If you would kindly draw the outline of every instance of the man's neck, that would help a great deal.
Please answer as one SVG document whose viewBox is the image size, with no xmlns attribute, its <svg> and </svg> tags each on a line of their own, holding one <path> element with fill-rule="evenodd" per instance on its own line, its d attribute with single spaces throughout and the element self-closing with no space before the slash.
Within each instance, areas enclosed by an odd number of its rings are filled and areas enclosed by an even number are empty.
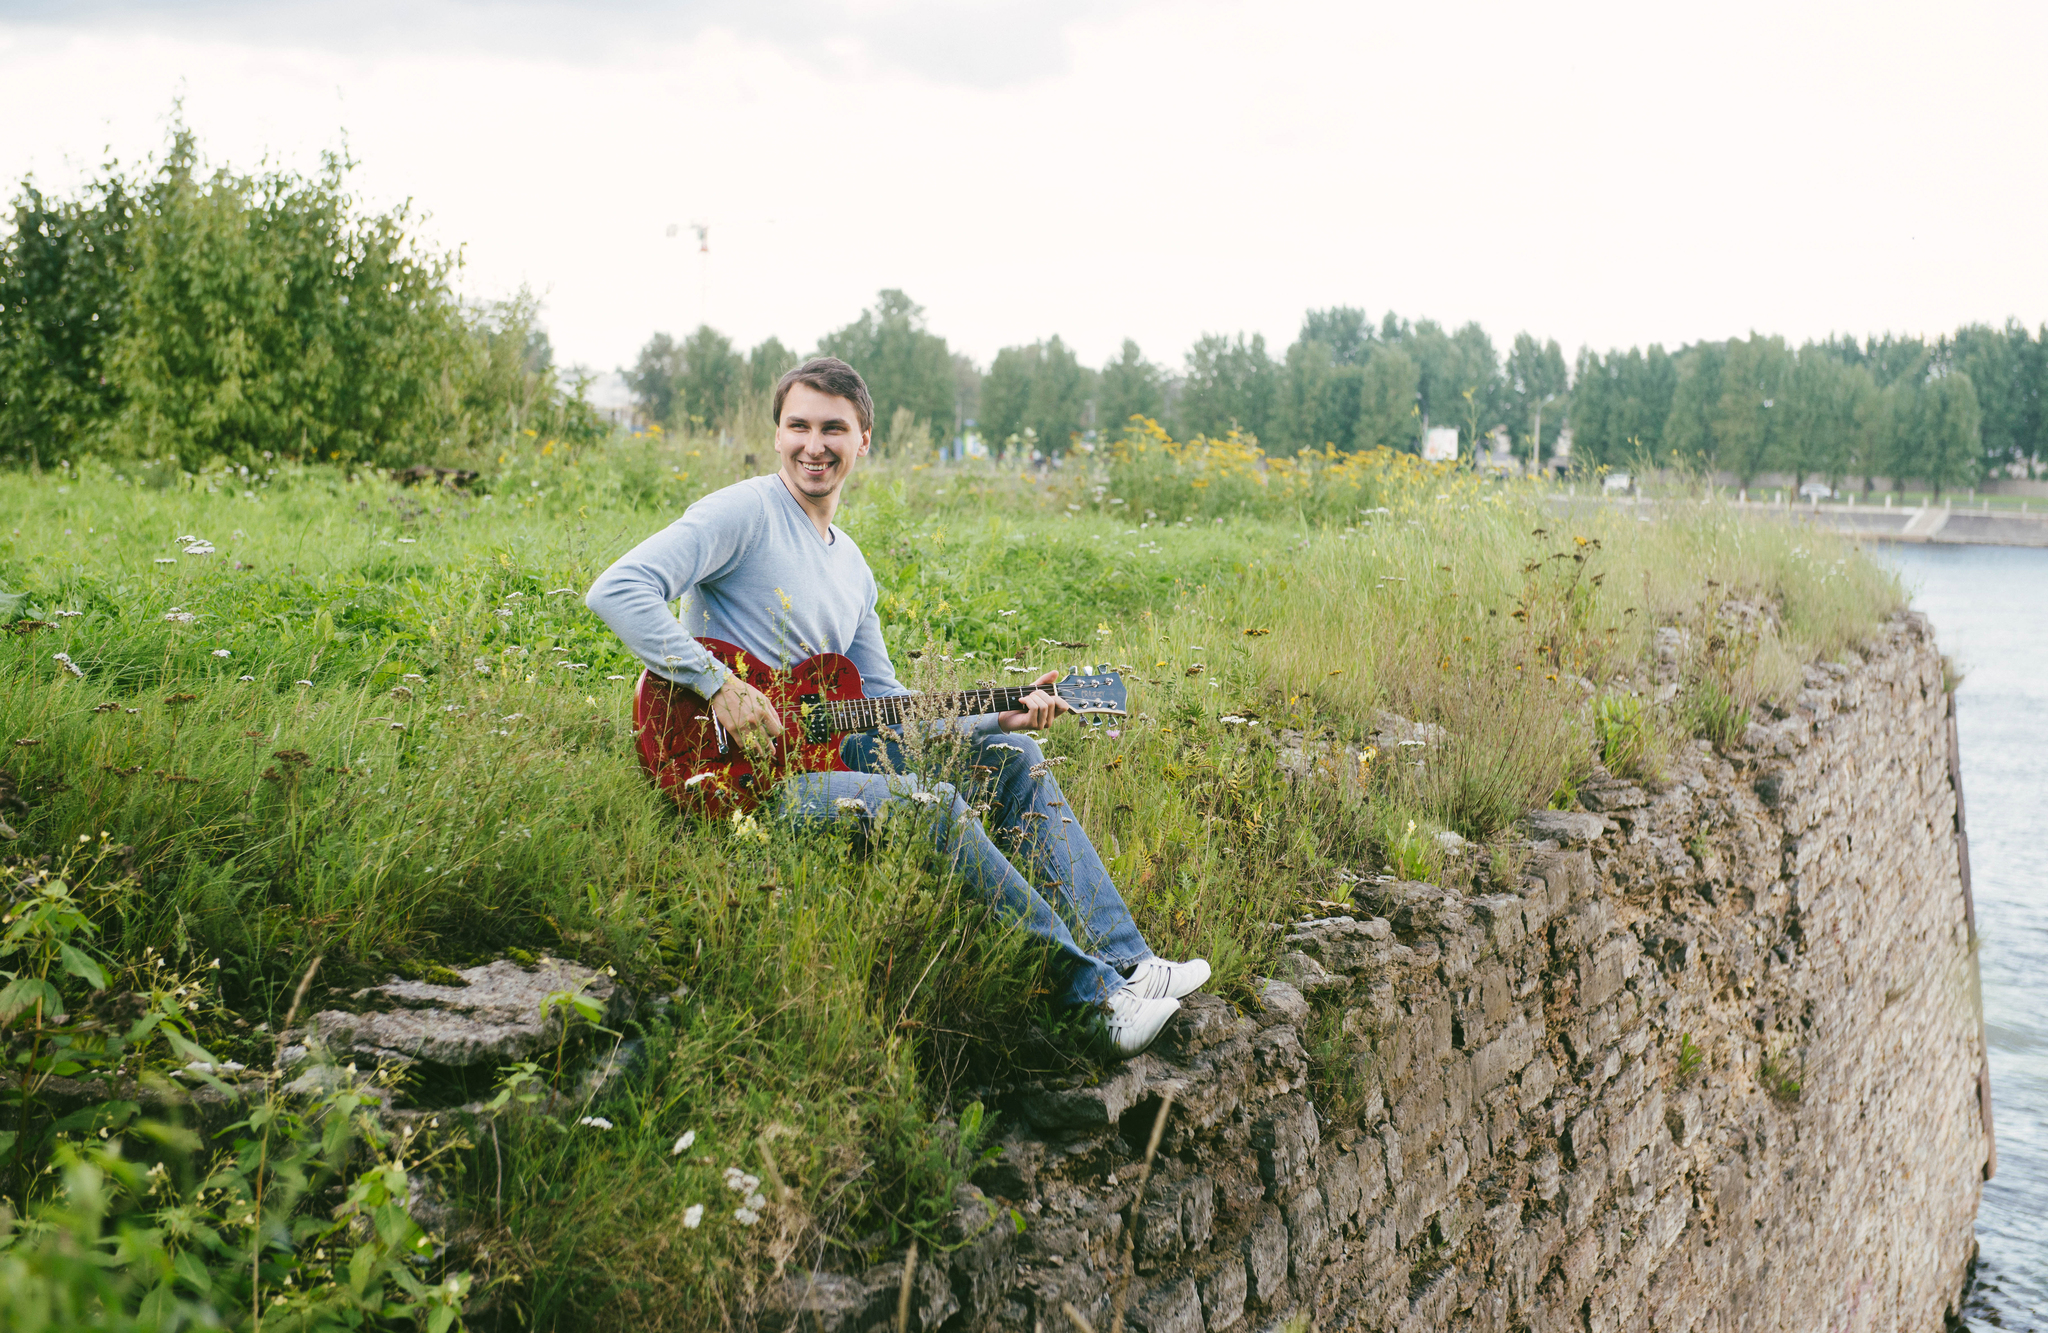
<svg viewBox="0 0 2048 1333">
<path fill-rule="evenodd" d="M 816 499 L 805 496 L 793 485 L 781 470 L 775 474 L 785 490 L 811 520 L 822 540 L 831 543 L 831 525 L 844 487 L 837 487 L 825 497 Z"/>
</svg>

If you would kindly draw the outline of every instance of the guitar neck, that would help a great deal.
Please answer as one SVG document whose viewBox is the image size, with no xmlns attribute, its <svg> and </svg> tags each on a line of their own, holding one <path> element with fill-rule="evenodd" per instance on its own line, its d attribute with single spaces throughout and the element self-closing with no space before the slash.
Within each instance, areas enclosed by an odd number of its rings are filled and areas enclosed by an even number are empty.
<svg viewBox="0 0 2048 1333">
<path fill-rule="evenodd" d="M 1024 697 L 1038 690 L 1057 695 L 1057 686 L 1022 685 L 1011 687 L 990 687 L 958 692 L 831 701 L 826 705 L 829 729 L 835 733 L 864 731 L 887 725 L 896 725 L 910 718 L 951 718 L 1018 710 Z"/>
</svg>

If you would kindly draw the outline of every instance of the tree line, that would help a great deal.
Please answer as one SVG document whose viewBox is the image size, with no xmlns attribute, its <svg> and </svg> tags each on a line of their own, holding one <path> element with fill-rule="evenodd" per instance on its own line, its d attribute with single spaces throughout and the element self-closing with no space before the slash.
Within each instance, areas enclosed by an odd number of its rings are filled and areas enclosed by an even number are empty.
<svg viewBox="0 0 2048 1333">
<path fill-rule="evenodd" d="M 1972 325 L 1938 338 L 1840 336 L 1794 348 L 1773 335 L 1599 352 L 1584 348 L 1569 365 L 1556 341 L 1518 333 L 1503 355 L 1476 322 L 1456 328 L 1342 306 L 1306 311 L 1297 338 L 1276 357 L 1261 334 L 1204 335 L 1171 368 L 1150 360 L 1133 340 L 1100 367 L 1089 366 L 1058 336 L 1001 349 L 984 371 L 926 326 L 923 310 L 901 291 L 887 289 L 857 320 L 822 337 L 817 348 L 861 367 L 876 397 L 881 444 L 927 443 L 974 427 L 994 451 L 1062 452 L 1077 442 L 1118 431 L 1134 416 L 1154 418 L 1182 438 L 1242 431 L 1276 455 L 1311 450 L 1419 449 L 1427 427 L 1454 428 L 1467 460 L 1476 441 L 1498 436 L 1521 457 L 1555 458 L 1568 427 L 1572 466 L 1622 468 L 1671 464 L 1728 472 L 1745 486 L 1765 472 L 1870 486 L 1880 477 L 1946 490 L 1996 476 L 2036 476 L 2048 462 L 2048 328 Z M 772 337 L 743 356 L 723 335 L 702 327 L 682 343 L 658 333 L 626 377 L 644 414 L 657 422 L 716 425 L 764 394 L 798 355 Z"/>
<path fill-rule="evenodd" d="M 1521 332 L 1502 350 L 1484 330 L 1341 306 L 1306 311 L 1294 341 L 1276 355 L 1261 334 L 1205 334 L 1173 365 L 1152 359 L 1131 339 L 1097 367 L 1057 336 L 1002 348 L 986 367 L 952 349 L 905 292 L 890 290 L 815 346 L 860 366 L 876 393 L 882 446 L 920 450 L 973 429 L 996 451 L 1058 453 L 1148 416 L 1182 438 L 1244 431 L 1271 453 L 1419 449 L 1427 427 L 1455 428 L 1464 458 L 1483 437 L 1504 436 L 1520 457 L 1555 455 L 1568 426 L 1575 466 L 1670 463 L 1724 470 L 1744 483 L 1766 472 L 1843 481 L 1884 477 L 1950 490 L 1991 476 L 2040 474 L 2048 451 L 2048 328 L 1972 325 L 1939 337 L 1837 337 L 1796 347 L 1767 335 L 1564 357 L 1557 341 Z M 464 303 L 451 287 L 459 258 L 421 245 L 408 210 L 364 211 L 348 193 L 349 160 L 329 154 L 315 175 L 204 169 L 192 134 L 175 124 L 161 162 L 145 171 L 109 164 L 71 198 L 22 182 L 0 245 L 0 458 L 31 464 L 81 452 L 249 462 L 268 454 L 394 465 L 489 451 L 521 436 L 598 439 L 608 427 L 556 365 L 533 298 Z M 657 333 L 624 374 L 646 419 L 687 429 L 765 428 L 767 394 L 799 353 L 773 337 L 746 351 L 705 326 L 679 340 Z"/>
</svg>

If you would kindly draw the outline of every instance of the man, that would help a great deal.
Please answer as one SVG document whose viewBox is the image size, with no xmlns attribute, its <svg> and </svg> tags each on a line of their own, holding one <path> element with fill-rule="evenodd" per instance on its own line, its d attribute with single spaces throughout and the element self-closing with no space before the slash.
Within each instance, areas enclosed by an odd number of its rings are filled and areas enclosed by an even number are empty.
<svg viewBox="0 0 2048 1333">
<path fill-rule="evenodd" d="M 868 390 L 854 368 L 834 358 L 816 358 L 781 377 L 773 398 L 779 471 L 703 496 L 675 522 L 622 557 L 595 581 L 585 600 L 652 672 L 704 696 L 721 725 L 741 740 L 779 735 L 784 728 L 769 700 L 714 659 L 692 635 L 725 639 L 765 662 L 789 666 L 822 652 L 839 652 L 854 662 L 869 698 L 912 694 L 896 679 L 877 616 L 878 586 L 856 544 L 832 522 L 849 477 L 870 448 L 874 408 Z M 1056 908 L 1005 856 L 953 783 L 926 783 L 908 771 L 914 762 L 902 738 L 880 731 L 848 737 L 841 752 L 854 772 L 806 774 L 788 781 L 777 798 L 781 812 L 799 822 L 832 821 L 853 801 L 870 817 L 902 800 L 951 810 L 936 822 L 937 847 L 947 865 L 1057 951 L 1064 967 L 1063 1002 L 1101 1005 L 1110 1046 L 1126 1058 L 1149 1047 L 1186 995 L 1209 979 L 1206 961 L 1168 962 L 1151 953 L 1089 839 L 1071 815 L 1034 739 L 1016 733 L 1043 728 L 1069 707 L 1054 695 L 1036 689 L 1012 712 L 958 720 L 949 727 L 968 752 L 964 772 L 995 775 L 961 784 L 988 798 L 991 821 L 1058 901 Z M 681 621 L 668 607 L 681 598 Z"/>
</svg>

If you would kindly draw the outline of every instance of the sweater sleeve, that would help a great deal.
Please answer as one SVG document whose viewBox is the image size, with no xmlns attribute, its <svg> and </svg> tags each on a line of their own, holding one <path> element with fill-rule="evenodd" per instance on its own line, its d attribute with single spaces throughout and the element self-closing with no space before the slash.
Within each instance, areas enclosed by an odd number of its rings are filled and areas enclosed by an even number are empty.
<svg viewBox="0 0 2048 1333">
<path fill-rule="evenodd" d="M 763 506 L 758 492 L 740 487 L 730 487 L 699 499 L 676 521 L 627 552 L 596 579 L 584 601 L 653 673 L 687 687 L 708 700 L 723 683 L 728 671 L 681 625 L 669 604 L 694 592 L 698 586 L 729 573 L 743 560 L 764 525 Z"/>
</svg>

